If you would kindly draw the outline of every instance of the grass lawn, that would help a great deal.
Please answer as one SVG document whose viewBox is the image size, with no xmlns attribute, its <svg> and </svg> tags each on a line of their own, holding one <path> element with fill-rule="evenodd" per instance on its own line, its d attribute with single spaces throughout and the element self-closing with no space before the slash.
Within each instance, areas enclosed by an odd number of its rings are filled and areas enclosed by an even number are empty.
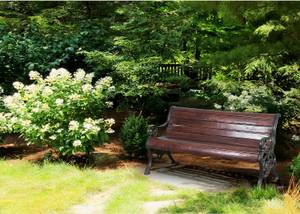
<svg viewBox="0 0 300 214">
<path fill-rule="evenodd" d="M 83 203 L 89 194 L 109 191 L 108 199 L 106 199 L 102 213 L 109 214 L 142 214 L 144 211 L 143 203 L 150 202 L 172 200 L 177 200 L 180 202 L 172 206 L 162 209 L 159 213 L 226 213 L 230 214 L 235 213 L 263 213 L 263 207 L 267 201 L 275 198 L 281 198 L 274 188 L 270 187 L 265 189 L 257 188 L 248 189 L 242 188 L 235 191 L 219 193 L 201 193 L 196 190 L 186 189 L 177 189 L 171 186 L 161 184 L 151 181 L 140 173 L 133 169 L 127 168 L 114 169 L 99 171 L 88 169 L 80 169 L 65 163 L 61 163 L 38 165 L 23 161 L 0 161 L 0 213 L 5 214 L 20 213 L 24 214 L 31 213 L 68 213 L 68 209 L 73 205 Z M 153 194 L 163 190 L 169 194 Z"/>
<path fill-rule="evenodd" d="M 104 191 L 119 182 L 122 182 L 132 175 L 131 171 L 123 169 L 124 170 L 106 171 L 101 173 L 91 170 L 82 170 L 64 163 L 58 164 L 45 164 L 41 166 L 22 161 L 16 161 L 12 162 L 0 161 L 0 214 L 10 213 L 20 213 L 24 214 L 57 212 L 62 211 L 74 204 L 82 202 L 88 193 L 99 191 Z"/>
<path fill-rule="evenodd" d="M 230 192 L 203 193 L 201 192 L 191 197 L 180 205 L 170 207 L 163 209 L 161 213 L 198 213 L 229 214 L 261 214 L 265 213 L 264 206 L 267 201 L 275 198 L 279 198 L 280 196 L 276 189 L 270 186 L 266 188 L 262 188 L 256 187 L 251 189 L 245 188 L 240 188 L 234 191 Z"/>
<path fill-rule="evenodd" d="M 5 214 L 20 213 L 24 214 L 41 213 L 65 213 L 66 210 L 73 205 L 83 203 L 88 194 L 104 191 L 114 188 L 116 189 L 110 197 L 105 206 L 105 213 L 141 213 L 143 202 L 148 201 L 181 198 L 187 197 L 187 190 L 177 190 L 167 185 L 163 185 L 150 181 L 142 175 L 133 169 L 123 168 L 119 169 L 99 171 L 88 169 L 81 170 L 76 167 L 63 163 L 37 165 L 24 161 L 17 161 L 9 162 L 0 160 L 0 213 Z M 151 196 L 150 192 L 152 188 L 157 189 L 174 189 L 174 194 L 167 196 Z"/>
</svg>

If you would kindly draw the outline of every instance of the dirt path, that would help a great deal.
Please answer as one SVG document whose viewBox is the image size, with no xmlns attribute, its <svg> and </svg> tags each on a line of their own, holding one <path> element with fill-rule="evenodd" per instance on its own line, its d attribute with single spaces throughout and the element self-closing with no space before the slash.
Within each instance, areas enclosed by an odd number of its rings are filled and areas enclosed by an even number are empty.
<svg viewBox="0 0 300 214">
<path fill-rule="evenodd" d="M 75 205 L 69 209 L 70 210 L 65 213 L 72 214 L 103 214 L 104 212 L 106 202 L 110 199 L 110 196 L 119 188 L 118 186 L 110 189 L 108 191 L 102 192 L 95 194 L 89 196 L 86 201 L 82 204 Z"/>
</svg>

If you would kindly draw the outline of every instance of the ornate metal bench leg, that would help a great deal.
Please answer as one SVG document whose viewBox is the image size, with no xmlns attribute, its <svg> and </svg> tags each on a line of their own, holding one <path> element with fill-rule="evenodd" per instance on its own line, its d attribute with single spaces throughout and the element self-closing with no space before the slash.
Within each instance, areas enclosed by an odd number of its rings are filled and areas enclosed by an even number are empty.
<svg viewBox="0 0 300 214">
<path fill-rule="evenodd" d="M 151 149 L 147 149 L 147 153 L 148 163 L 145 169 L 144 175 L 149 175 L 150 173 L 151 168 L 152 164 L 152 153 Z"/>
<path fill-rule="evenodd" d="M 170 159 L 172 164 L 178 164 L 174 159 L 171 153 L 172 152 L 168 152 L 167 154 L 169 158 Z"/>
</svg>

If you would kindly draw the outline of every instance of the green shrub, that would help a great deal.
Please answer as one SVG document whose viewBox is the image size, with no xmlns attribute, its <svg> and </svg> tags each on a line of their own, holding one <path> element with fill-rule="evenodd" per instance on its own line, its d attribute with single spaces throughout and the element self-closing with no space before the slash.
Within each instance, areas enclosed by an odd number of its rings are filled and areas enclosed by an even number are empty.
<svg viewBox="0 0 300 214">
<path fill-rule="evenodd" d="M 126 119 L 126 120 L 121 130 L 121 139 L 123 143 L 123 147 L 130 157 L 137 157 L 137 158 L 145 155 L 146 151 L 145 145 L 148 137 L 148 123 L 146 119 L 141 116 L 131 116 Z"/>
<path fill-rule="evenodd" d="M 95 146 L 103 143 L 107 140 L 108 134 L 114 132 L 111 128 L 114 123 L 114 119 L 104 119 L 102 116 L 105 110 L 113 104 L 108 100 L 114 93 L 114 86 L 111 86 L 113 80 L 109 77 L 98 80 L 93 86 L 92 83 L 93 74 L 87 74 L 80 68 L 73 76 L 66 70 L 62 68 L 58 69 L 52 69 L 49 75 L 44 79 L 36 70 L 29 73 L 30 78 L 35 82 L 30 85 L 25 85 L 20 82 L 14 82 L 13 86 L 18 91 L 11 96 L 4 97 L 4 106 L 8 109 L 8 113 L 1 113 L 0 118 L 0 132 L 16 132 L 21 134 L 28 143 L 39 144 L 46 144 L 59 151 L 62 155 L 67 156 L 74 154 L 76 152 L 83 152 L 89 154 Z"/>
<path fill-rule="evenodd" d="M 297 157 L 294 158 L 292 162 L 291 167 L 290 167 L 292 172 L 296 177 L 300 179 L 300 152 Z"/>
<path fill-rule="evenodd" d="M 168 76 L 165 78 L 165 82 L 176 84 L 178 84 L 181 89 L 185 91 L 186 90 L 188 90 L 191 86 L 191 79 L 188 77 L 184 75 L 179 76 L 175 75 L 170 75 L 172 76 Z"/>
</svg>

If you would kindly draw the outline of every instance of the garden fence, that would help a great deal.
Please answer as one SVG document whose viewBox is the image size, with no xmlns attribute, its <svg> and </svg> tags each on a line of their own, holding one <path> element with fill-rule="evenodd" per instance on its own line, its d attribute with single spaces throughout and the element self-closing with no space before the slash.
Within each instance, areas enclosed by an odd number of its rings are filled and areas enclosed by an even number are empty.
<svg viewBox="0 0 300 214">
<path fill-rule="evenodd" d="M 195 66 L 180 64 L 160 64 L 159 67 L 159 71 L 165 73 L 166 73 L 169 75 L 175 75 L 179 76 L 184 75 L 188 76 L 192 79 L 197 80 L 206 80 L 211 78 L 213 73 L 212 70 L 212 68 L 208 66 Z"/>
</svg>

